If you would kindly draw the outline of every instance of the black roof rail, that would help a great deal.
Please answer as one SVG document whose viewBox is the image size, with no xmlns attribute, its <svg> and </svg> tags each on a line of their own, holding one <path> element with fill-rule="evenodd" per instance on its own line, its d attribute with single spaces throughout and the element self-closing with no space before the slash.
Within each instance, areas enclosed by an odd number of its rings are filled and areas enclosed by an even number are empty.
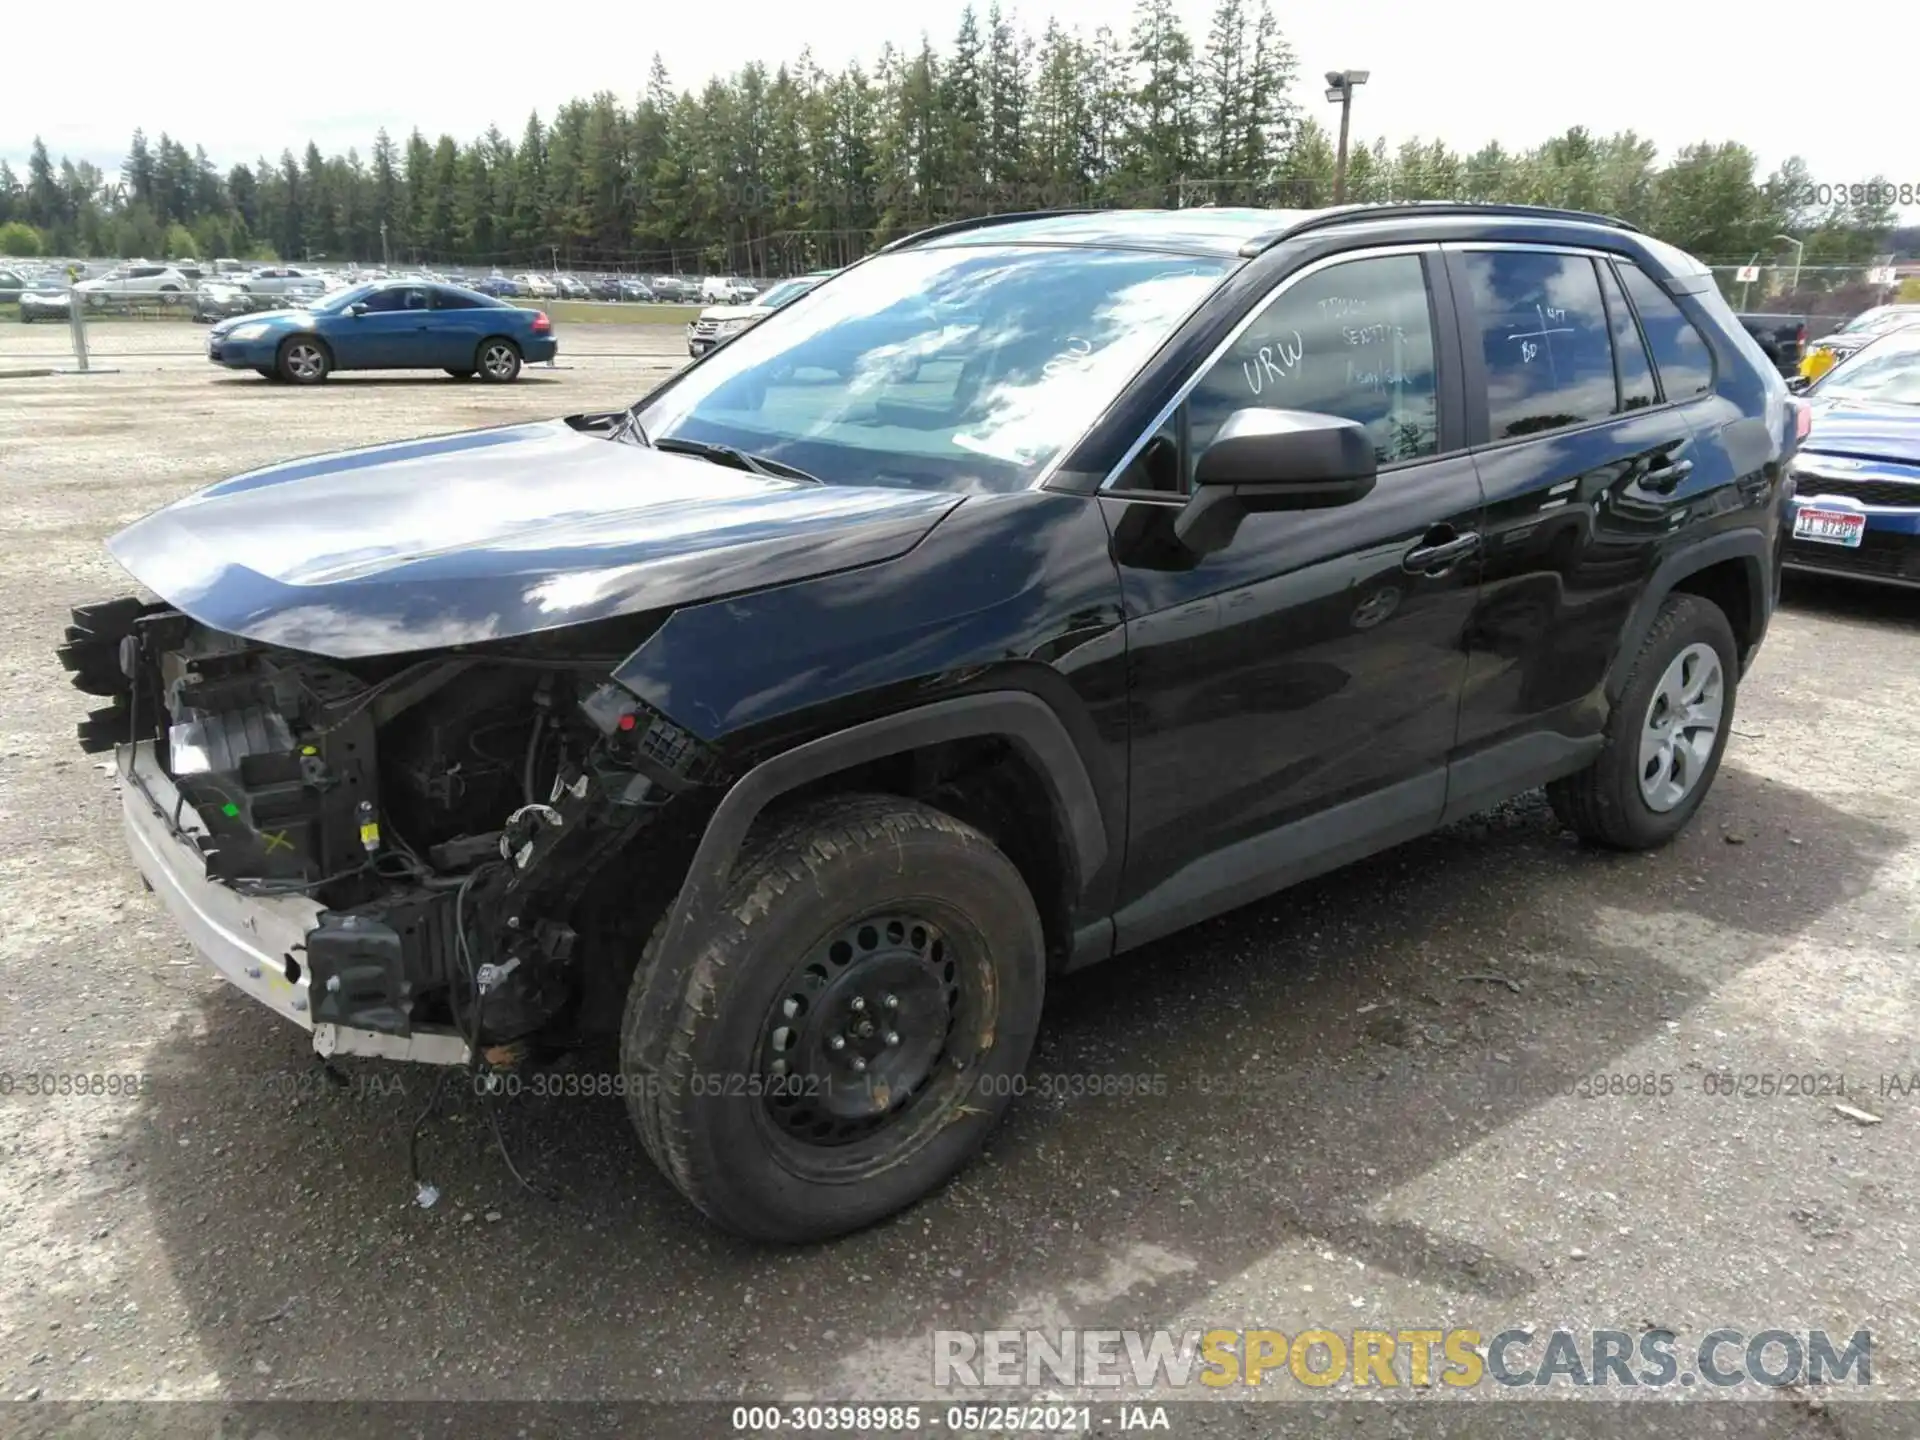
<svg viewBox="0 0 1920 1440">
<path fill-rule="evenodd" d="M 885 245 L 877 253 L 888 253 L 930 240 L 965 231 L 997 225 L 1063 216 L 1097 213 L 1096 207 L 1075 207 L 1061 209 L 1000 213 L 950 221 L 910 234 Z"/>
<path fill-rule="evenodd" d="M 1360 204 L 1316 212 L 1291 224 L 1248 241 L 1238 252 L 1242 258 L 1252 258 L 1280 243 L 1307 232 L 1365 220 L 1422 217 L 1486 216 L 1574 221 L 1640 233 L 1639 227 L 1619 218 L 1591 212 L 1526 205 L 1440 201 L 1432 202 L 1417 201 L 1382 204 Z"/>
</svg>

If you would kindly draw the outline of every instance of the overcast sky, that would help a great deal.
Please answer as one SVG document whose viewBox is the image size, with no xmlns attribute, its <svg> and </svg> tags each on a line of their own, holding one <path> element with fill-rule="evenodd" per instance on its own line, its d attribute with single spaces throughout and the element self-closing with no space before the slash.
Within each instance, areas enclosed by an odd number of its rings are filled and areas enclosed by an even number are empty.
<svg viewBox="0 0 1920 1440">
<path fill-rule="evenodd" d="M 634 98 L 657 49 L 683 89 L 754 58 L 776 65 L 811 43 L 822 65 L 872 61 L 884 41 L 915 46 L 923 29 L 943 48 L 954 32 L 963 0 L 840 0 L 683 7 L 579 0 L 551 11 L 385 0 L 371 24 L 302 11 L 193 12 L 106 0 L 84 8 L 79 24 L 52 26 L 8 61 L 0 88 L 0 152 L 20 174 L 35 133 L 53 151 L 115 171 L 134 127 L 204 146 L 221 168 L 317 140 L 326 154 L 357 145 L 364 156 L 381 124 L 399 139 L 414 127 L 467 140 L 493 122 L 517 139 L 530 107 L 548 115 L 559 101 L 605 89 Z M 1670 151 L 1693 140 L 1739 140 L 1757 151 L 1765 168 L 1799 152 L 1820 180 L 1920 182 L 1920 152 L 1905 104 L 1917 23 L 1905 7 L 1812 20 L 1799 11 L 1663 0 L 1615 0 L 1598 10 L 1511 0 L 1457 0 L 1444 6 L 1345 2 L 1274 7 L 1302 62 L 1298 103 L 1327 117 L 1319 76 L 1329 68 L 1370 68 L 1373 79 L 1355 98 L 1355 132 L 1366 138 L 1438 137 L 1465 151 L 1492 139 L 1522 148 L 1579 123 L 1601 133 L 1632 127 Z M 1087 34 L 1104 19 L 1123 33 L 1130 15 L 1113 0 L 1055 0 L 1012 7 L 1035 35 L 1050 14 Z M 1178 0 L 1198 45 L 1212 0 Z M 86 57 L 77 68 L 61 57 L 75 43 Z"/>
</svg>

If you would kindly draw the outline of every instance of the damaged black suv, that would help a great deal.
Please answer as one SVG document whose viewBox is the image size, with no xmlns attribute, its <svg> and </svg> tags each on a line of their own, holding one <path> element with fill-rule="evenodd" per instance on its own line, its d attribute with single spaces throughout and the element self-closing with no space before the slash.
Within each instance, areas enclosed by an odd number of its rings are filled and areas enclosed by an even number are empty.
<svg viewBox="0 0 1920 1440">
<path fill-rule="evenodd" d="M 80 726 L 87 749 L 116 751 L 127 835 L 138 867 L 213 966 L 333 1054 L 506 1069 L 618 1032 L 622 1087 L 647 1153 L 714 1221 L 749 1236 L 802 1241 L 866 1225 L 924 1195 L 965 1161 L 1004 1110 L 1033 1042 L 1046 981 L 1541 784 L 1579 834 L 1616 848 L 1660 845 L 1686 823 L 1710 786 L 1776 594 L 1789 457 L 1805 418 L 1694 260 L 1615 221 L 1568 212 L 1429 204 L 1313 212 L 1052 213 L 952 224 L 889 246 L 680 373 L 628 410 L 396 444 L 271 467 L 214 485 L 125 529 L 109 549 L 147 594 L 77 609 L 59 654 L 81 690 L 110 700 Z"/>
</svg>

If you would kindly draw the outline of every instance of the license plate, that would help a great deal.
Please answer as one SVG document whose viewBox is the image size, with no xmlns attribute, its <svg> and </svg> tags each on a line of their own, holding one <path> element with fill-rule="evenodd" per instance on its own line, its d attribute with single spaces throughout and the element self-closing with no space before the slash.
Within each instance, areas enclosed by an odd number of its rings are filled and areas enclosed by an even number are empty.
<svg viewBox="0 0 1920 1440">
<path fill-rule="evenodd" d="M 1833 509 L 1817 509 L 1802 507 L 1797 511 L 1793 531 L 1793 538 L 1854 548 L 1861 545 L 1867 517 L 1857 512 Z"/>
</svg>

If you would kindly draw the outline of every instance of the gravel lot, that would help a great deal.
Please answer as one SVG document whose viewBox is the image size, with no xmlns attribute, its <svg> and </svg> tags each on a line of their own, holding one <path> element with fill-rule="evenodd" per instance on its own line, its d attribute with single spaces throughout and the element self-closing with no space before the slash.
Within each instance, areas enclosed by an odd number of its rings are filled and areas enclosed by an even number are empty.
<svg viewBox="0 0 1920 1440">
<path fill-rule="evenodd" d="M 223 475 L 301 453 L 624 403 L 679 361 L 677 330 L 573 327 L 559 365 L 503 389 L 428 377 L 344 376 L 306 392 L 207 367 L 187 326 L 96 328 L 98 374 L 0 381 L 0 1041 L 0 1400 L 499 1399 L 932 1398 L 929 1332 L 937 1328 L 1401 1328 L 1433 1326 L 1674 1329 L 1685 1349 L 1711 1328 L 1872 1331 L 1875 1394 L 1920 1399 L 1920 1132 L 1915 1097 L 1874 1091 L 1881 1077 L 1918 1072 L 1920 596 L 1795 583 L 1742 697 L 1726 765 L 1694 828 L 1666 853 L 1622 859 L 1580 850 L 1535 796 L 1055 986 L 1034 1074 L 1165 1076 L 1164 1096 L 1027 1096 L 977 1164 L 943 1194 L 872 1233 L 808 1251 L 756 1250 L 710 1230 L 644 1161 L 617 1099 L 514 1099 L 502 1114 L 517 1165 L 562 1193 L 552 1204 L 518 1188 L 468 1102 L 424 1129 L 420 1164 L 444 1196 L 431 1211 L 413 1206 L 405 1144 L 428 1073 L 360 1063 L 344 1091 L 321 1084 L 302 1037 L 201 970 L 124 856 L 110 779 L 70 738 L 85 705 L 53 660 L 67 606 L 123 592 L 100 542 L 124 523 Z M 1833 1096 L 1709 1094 L 1718 1074 L 1846 1076 L 1872 1125 L 1836 1112 Z M 1765 1408 L 1792 1433 L 1860 1435 L 1873 1425 L 1792 1394 Z M 5 327 L 0 368 L 64 362 L 65 330 Z M 1561 1083 L 1577 1073 L 1672 1076 L 1669 1094 L 1584 1098 Z M 28 1075 L 147 1077 L 133 1096 L 27 1094 Z"/>
</svg>

